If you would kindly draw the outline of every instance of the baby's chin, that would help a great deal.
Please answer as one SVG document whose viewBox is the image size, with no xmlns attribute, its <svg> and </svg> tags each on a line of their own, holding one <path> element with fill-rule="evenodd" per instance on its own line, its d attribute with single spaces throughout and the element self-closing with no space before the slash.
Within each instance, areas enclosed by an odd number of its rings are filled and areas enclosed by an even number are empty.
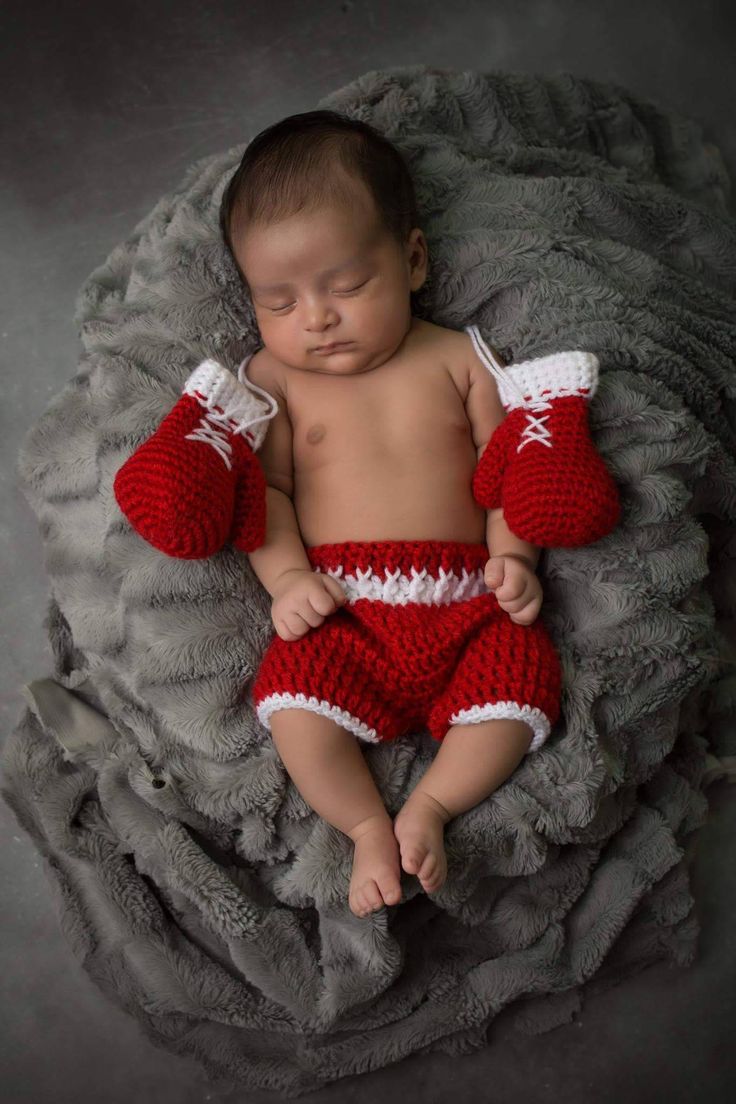
<svg viewBox="0 0 736 1104">
<path fill-rule="evenodd" d="M 376 365 L 358 366 L 351 366 L 347 366 L 324 368 L 315 368 L 310 366 L 304 369 L 311 374 L 319 374 L 335 376 L 355 376 L 365 374 L 375 369 Z"/>
<path fill-rule="evenodd" d="M 345 375 L 358 375 L 372 370 L 377 366 L 369 362 L 365 363 L 359 358 L 350 354 L 353 350 L 347 350 L 342 354 L 338 352 L 328 356 L 313 355 L 309 357 L 307 362 L 300 365 L 303 370 L 314 374 Z"/>
</svg>

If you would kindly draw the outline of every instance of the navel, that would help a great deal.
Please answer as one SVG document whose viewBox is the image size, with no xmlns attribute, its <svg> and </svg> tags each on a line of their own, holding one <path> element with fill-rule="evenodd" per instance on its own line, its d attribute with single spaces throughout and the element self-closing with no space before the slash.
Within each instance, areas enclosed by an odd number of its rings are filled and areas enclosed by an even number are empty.
<svg viewBox="0 0 736 1104">
<path fill-rule="evenodd" d="M 317 444 L 323 439 L 326 433 L 325 425 L 318 423 L 312 426 L 311 426 L 307 433 L 306 438 L 307 442 L 311 444 Z"/>
</svg>

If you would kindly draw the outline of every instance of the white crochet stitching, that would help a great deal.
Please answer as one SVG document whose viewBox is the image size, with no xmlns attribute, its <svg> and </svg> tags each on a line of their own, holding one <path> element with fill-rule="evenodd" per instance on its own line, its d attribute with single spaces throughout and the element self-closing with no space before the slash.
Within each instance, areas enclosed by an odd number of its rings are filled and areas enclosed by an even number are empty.
<svg viewBox="0 0 736 1104">
<path fill-rule="evenodd" d="M 256 711 L 259 721 L 270 730 L 270 718 L 272 713 L 280 709 L 299 707 L 331 718 L 360 738 L 368 742 L 380 742 L 376 729 L 370 727 L 353 715 L 339 707 L 332 705 L 324 699 L 320 700 L 314 695 L 308 697 L 303 693 L 293 694 L 286 692 L 269 695 L 258 704 Z"/>
<path fill-rule="evenodd" d="M 268 392 L 254 384 L 247 378 L 245 369 L 254 354 L 249 354 L 241 363 L 238 368 L 237 377 L 240 383 L 247 388 L 257 393 L 269 405 L 269 412 L 261 416 L 251 420 L 246 421 L 245 425 L 251 426 L 263 421 L 269 420 L 275 416 L 278 412 L 278 404 Z M 241 430 L 241 424 L 237 424 L 235 431 L 238 432 Z M 262 443 L 262 438 L 256 441 L 256 448 Z M 262 427 L 259 436 L 263 430 L 266 427 Z"/>
<path fill-rule="evenodd" d="M 551 723 L 545 713 L 539 709 L 528 704 L 521 705 L 513 701 L 503 701 L 499 702 L 489 702 L 456 711 L 449 718 L 449 724 L 460 724 L 479 723 L 485 720 L 498 718 L 523 720 L 532 728 L 534 735 L 526 754 L 535 751 L 545 743 L 551 730 Z"/>
<path fill-rule="evenodd" d="M 278 411 L 278 405 L 269 394 L 245 378 L 237 379 L 217 361 L 206 359 L 200 363 L 187 380 L 185 391 L 197 400 L 206 411 L 199 425 L 186 439 L 203 441 L 215 447 L 230 470 L 231 466 L 232 443 L 227 439 L 233 434 L 240 433 L 254 452 L 260 447 L 267 431 L 266 425 L 261 424 L 271 419 Z M 267 413 L 258 414 L 264 407 Z M 246 358 L 241 368 L 251 359 Z M 252 427 L 259 426 L 254 432 Z"/>
<path fill-rule="evenodd" d="M 229 430 L 229 421 L 224 414 L 212 410 L 205 413 L 196 429 L 184 439 L 202 441 L 212 445 L 222 457 L 229 470 L 233 468 L 229 457 L 233 448 L 227 437 Z M 216 423 L 220 423 L 219 430 Z"/>
<path fill-rule="evenodd" d="M 539 418 L 533 413 L 525 413 L 528 422 L 521 435 L 521 441 L 516 450 L 518 454 L 526 444 L 536 441 L 548 447 L 552 448 L 551 436 L 550 432 L 546 426 L 542 424 L 549 418 L 549 414 Z M 551 405 L 549 402 L 540 401 L 531 405 L 531 410 L 538 412 L 544 409 L 550 409 Z"/>
<path fill-rule="evenodd" d="M 598 360 L 595 354 L 578 350 L 567 351 L 523 362 L 503 369 L 495 360 L 475 324 L 465 327 L 472 340 L 477 355 L 497 380 L 500 398 L 507 411 L 512 404 L 509 392 L 514 391 L 519 397 L 519 405 L 524 408 L 527 422 L 516 450 L 518 454 L 526 445 L 534 441 L 552 448 L 551 434 L 545 424 L 550 415 L 538 416 L 542 410 L 551 410 L 551 400 L 541 396 L 547 394 L 552 398 L 577 395 L 589 400 L 595 391 L 597 383 Z M 550 382 L 550 370 L 553 364 L 557 367 L 557 377 Z"/>
<path fill-rule="evenodd" d="M 299 707 L 331 718 L 358 737 L 368 742 L 379 742 L 377 731 L 363 722 L 359 718 L 345 710 L 313 695 L 308 696 L 301 692 L 295 694 L 285 692 L 268 695 L 259 702 L 256 708 L 256 714 L 261 724 L 271 730 L 270 719 L 273 713 L 281 709 Z M 499 718 L 524 720 L 532 729 L 533 737 L 526 754 L 537 751 L 547 740 L 551 727 L 548 717 L 539 709 L 526 704 L 522 706 L 513 701 L 490 702 L 453 712 L 449 718 L 449 725 L 481 723 L 486 720 Z"/>
<path fill-rule="evenodd" d="M 344 564 L 336 568 L 328 568 L 325 573 L 341 579 L 349 604 L 365 598 L 396 605 L 412 602 L 424 604 L 448 604 L 490 593 L 484 581 L 484 568 L 479 568 L 469 572 L 464 567 L 460 575 L 439 569 L 439 579 L 429 575 L 425 567 L 419 572 L 412 566 L 411 576 L 403 575 L 398 567 L 394 572 L 375 570 L 372 566 L 364 571 L 358 568 L 355 574 L 343 574 Z M 318 566 L 315 570 L 322 573 L 322 568 Z"/>
</svg>

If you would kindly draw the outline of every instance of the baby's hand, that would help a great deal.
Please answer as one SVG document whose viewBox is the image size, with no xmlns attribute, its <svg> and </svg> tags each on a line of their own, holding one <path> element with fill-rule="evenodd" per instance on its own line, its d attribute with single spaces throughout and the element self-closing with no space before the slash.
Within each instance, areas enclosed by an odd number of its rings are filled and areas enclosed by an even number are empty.
<svg viewBox="0 0 736 1104">
<path fill-rule="evenodd" d="M 280 578 L 274 592 L 271 610 L 272 620 L 278 634 L 284 641 L 294 641 L 307 633 L 311 627 L 316 627 L 322 624 L 326 617 L 348 600 L 341 583 L 331 576 L 304 569 L 295 569 L 286 572 Z"/>
<path fill-rule="evenodd" d="M 531 625 L 538 615 L 543 599 L 543 590 L 537 575 L 525 561 L 513 555 L 492 556 L 485 565 L 484 574 L 485 581 L 490 590 L 495 591 L 499 606 L 509 614 L 513 622 L 524 625 Z"/>
</svg>

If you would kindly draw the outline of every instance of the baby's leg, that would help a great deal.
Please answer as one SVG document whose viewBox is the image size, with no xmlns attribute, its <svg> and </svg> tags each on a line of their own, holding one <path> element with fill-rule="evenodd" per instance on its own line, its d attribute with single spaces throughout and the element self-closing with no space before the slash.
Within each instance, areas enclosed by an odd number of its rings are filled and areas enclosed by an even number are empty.
<svg viewBox="0 0 736 1104">
<path fill-rule="evenodd" d="M 417 875 L 426 892 L 436 892 L 444 882 L 447 870 L 443 839 L 445 823 L 477 804 L 497 789 L 500 784 L 512 774 L 527 751 L 533 737 L 532 728 L 524 722 L 499 718 L 473 724 L 454 725 L 447 732 L 432 763 L 410 795 L 394 821 L 394 831 L 399 842 L 403 869 Z"/>
<path fill-rule="evenodd" d="M 360 917 L 384 904 L 396 904 L 401 898 L 399 853 L 391 819 L 376 788 L 367 763 L 355 736 L 330 718 L 309 710 L 295 708 L 275 711 L 271 716 L 272 738 L 288 774 L 307 803 L 325 820 L 351 838 L 355 846 L 349 900 L 351 910 Z"/>
</svg>

